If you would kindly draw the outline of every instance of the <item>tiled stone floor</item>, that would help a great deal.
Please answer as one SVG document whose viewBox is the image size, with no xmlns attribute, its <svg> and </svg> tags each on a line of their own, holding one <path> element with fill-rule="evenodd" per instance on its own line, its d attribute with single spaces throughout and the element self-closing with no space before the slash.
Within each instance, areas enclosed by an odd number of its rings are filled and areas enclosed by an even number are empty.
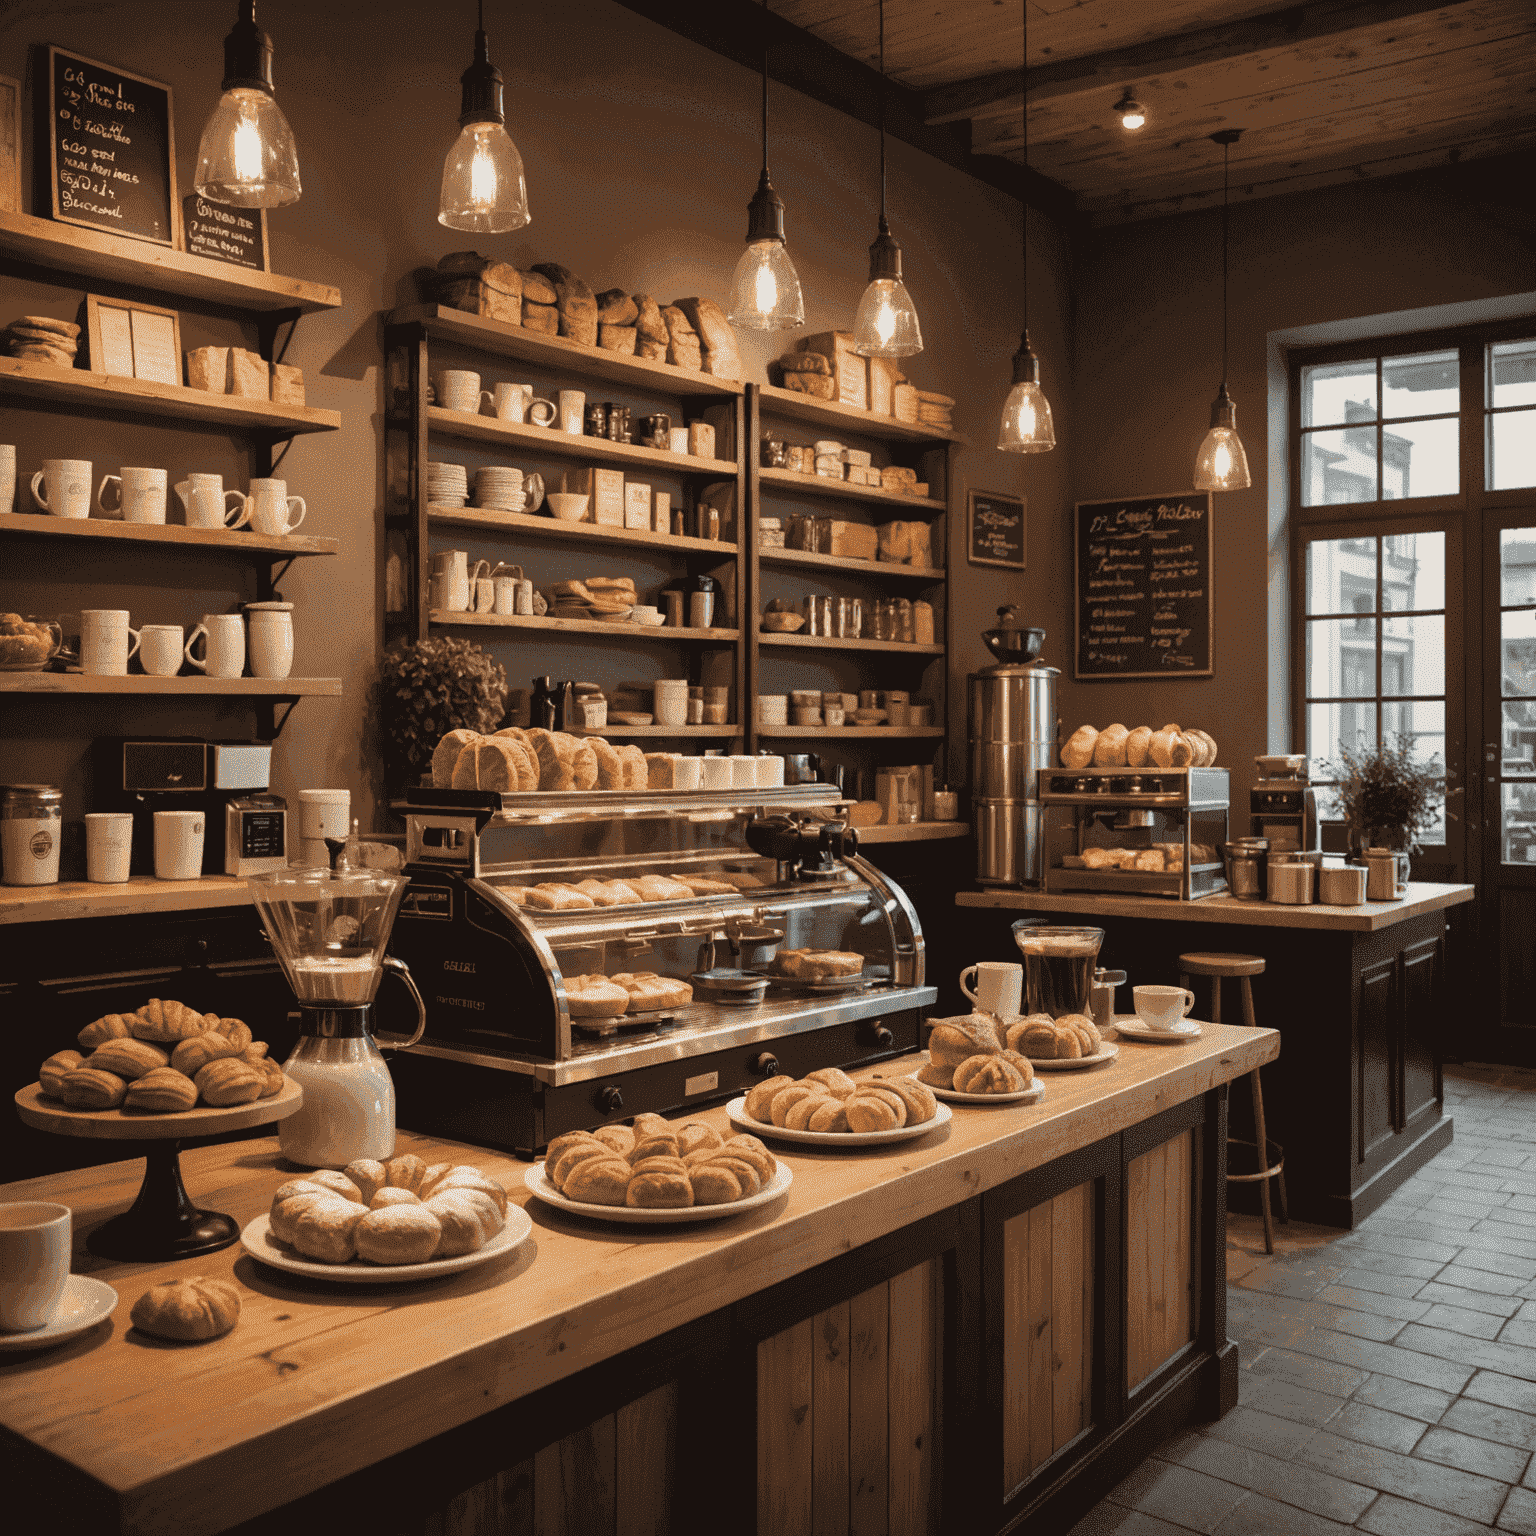
<svg viewBox="0 0 1536 1536">
<path fill-rule="evenodd" d="M 1353 1232 L 1293 1224 L 1276 1228 L 1276 1254 L 1266 1257 L 1258 1218 L 1232 1217 L 1229 1226 L 1229 1334 L 1241 1346 L 1240 1403 L 1222 1420 L 1173 1437 L 1074 1528 L 1073 1536 L 1167 1536 L 1192 1531 L 1222 1536 L 1317 1536 L 1354 1529 L 1380 1536 L 1462 1536 L 1491 1529 L 1536 1536 L 1536 1168 L 1536 1071 L 1469 1066 L 1446 1069 L 1446 1108 L 1455 1120 L 1455 1142 Z"/>
</svg>

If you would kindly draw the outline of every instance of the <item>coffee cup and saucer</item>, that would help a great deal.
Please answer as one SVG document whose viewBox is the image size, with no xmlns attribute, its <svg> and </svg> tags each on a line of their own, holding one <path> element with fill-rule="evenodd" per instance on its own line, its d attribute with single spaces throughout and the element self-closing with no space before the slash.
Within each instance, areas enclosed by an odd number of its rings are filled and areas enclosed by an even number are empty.
<svg viewBox="0 0 1536 1536">
<path fill-rule="evenodd" d="M 0 1205 L 0 1351 L 34 1350 L 48 1347 L 84 1332 L 110 1317 L 117 1304 L 117 1292 L 104 1282 L 70 1272 L 72 1244 L 72 1213 L 68 1207 L 48 1202 L 25 1202 Z"/>
<path fill-rule="evenodd" d="M 1187 1017 L 1195 1005 L 1194 993 L 1185 988 L 1157 985 L 1142 985 L 1133 988 L 1135 1016 L 1118 1016 L 1115 1021 L 1116 1032 L 1124 1038 L 1162 1043 L 1186 1043 L 1202 1034 L 1202 1024 Z"/>
</svg>

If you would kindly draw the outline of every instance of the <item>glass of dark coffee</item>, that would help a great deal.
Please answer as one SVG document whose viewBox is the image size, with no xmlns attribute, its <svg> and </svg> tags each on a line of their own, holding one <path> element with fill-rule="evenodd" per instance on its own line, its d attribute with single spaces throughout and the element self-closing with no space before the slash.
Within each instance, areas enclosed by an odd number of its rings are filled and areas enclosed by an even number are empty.
<svg viewBox="0 0 1536 1536">
<path fill-rule="evenodd" d="M 1026 1012 L 1041 1013 L 1057 1019 L 1068 1014 L 1090 1014 L 1092 981 L 1104 930 L 1094 927 L 1040 925 L 1015 929 L 1014 937 L 1025 961 Z"/>
</svg>

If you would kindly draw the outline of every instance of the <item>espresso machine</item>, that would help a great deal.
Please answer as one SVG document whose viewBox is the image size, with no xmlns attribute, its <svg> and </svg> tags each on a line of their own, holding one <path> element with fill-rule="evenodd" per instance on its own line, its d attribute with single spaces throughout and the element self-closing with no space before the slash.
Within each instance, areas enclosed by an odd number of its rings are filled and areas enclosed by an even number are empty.
<svg viewBox="0 0 1536 1536">
<path fill-rule="evenodd" d="M 1269 851 L 1312 852 L 1320 849 L 1320 832 L 1315 791 L 1308 781 L 1306 755 L 1294 754 L 1255 757 L 1259 778 L 1250 791 L 1251 835 L 1268 839 Z"/>
</svg>

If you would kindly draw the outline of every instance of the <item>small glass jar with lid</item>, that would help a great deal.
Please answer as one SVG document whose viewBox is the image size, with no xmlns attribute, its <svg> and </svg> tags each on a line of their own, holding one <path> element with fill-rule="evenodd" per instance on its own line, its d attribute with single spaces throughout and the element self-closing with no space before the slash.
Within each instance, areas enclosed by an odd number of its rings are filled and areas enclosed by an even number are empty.
<svg viewBox="0 0 1536 1536">
<path fill-rule="evenodd" d="M 0 879 L 8 886 L 38 886 L 58 883 L 63 791 L 54 785 L 0 785 Z"/>
</svg>

